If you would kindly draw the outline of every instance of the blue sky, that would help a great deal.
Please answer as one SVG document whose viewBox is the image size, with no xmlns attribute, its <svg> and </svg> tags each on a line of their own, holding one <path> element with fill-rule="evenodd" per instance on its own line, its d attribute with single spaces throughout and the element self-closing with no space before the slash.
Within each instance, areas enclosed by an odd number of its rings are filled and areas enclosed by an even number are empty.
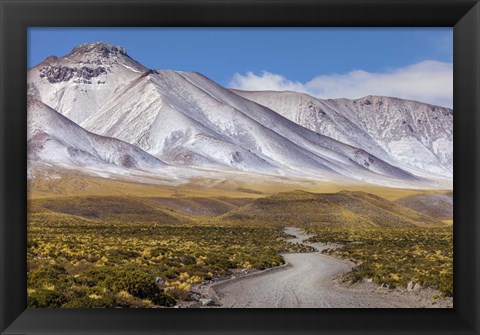
<svg viewBox="0 0 480 335">
<path fill-rule="evenodd" d="M 200 72 L 223 85 L 244 89 L 288 89 L 301 91 L 320 97 L 354 97 L 365 93 L 378 94 L 384 91 L 388 94 L 444 105 L 451 105 L 451 98 L 449 77 L 453 57 L 452 28 L 228 28 L 30 28 L 28 32 L 28 66 L 34 66 L 50 55 L 64 56 L 76 45 L 88 42 L 101 41 L 125 47 L 129 55 L 149 68 Z M 424 91 L 413 95 L 414 89 Z M 408 80 L 417 86 L 406 89 L 411 85 Z M 392 86 L 385 91 L 386 84 Z"/>
</svg>

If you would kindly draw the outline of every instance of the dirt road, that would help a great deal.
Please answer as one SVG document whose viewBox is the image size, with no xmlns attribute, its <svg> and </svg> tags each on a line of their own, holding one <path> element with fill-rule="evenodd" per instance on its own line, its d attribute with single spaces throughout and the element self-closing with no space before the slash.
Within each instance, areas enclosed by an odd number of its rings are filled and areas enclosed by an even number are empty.
<svg viewBox="0 0 480 335">
<path fill-rule="evenodd" d="M 247 307 L 258 308 L 306 308 L 310 307 L 323 308 L 406 307 L 422 307 L 419 302 L 400 295 L 393 296 L 384 290 L 371 290 L 346 288 L 334 281 L 337 276 L 351 269 L 353 264 L 319 253 L 325 246 L 321 244 L 310 244 L 320 251 L 309 253 L 292 253 L 283 255 L 289 265 L 280 269 L 217 284 L 213 287 L 217 294 L 223 307 L 228 308 L 243 308 Z M 297 237 L 289 241 L 300 243 L 309 237 L 305 232 L 298 228 L 286 228 L 286 232 Z"/>
</svg>

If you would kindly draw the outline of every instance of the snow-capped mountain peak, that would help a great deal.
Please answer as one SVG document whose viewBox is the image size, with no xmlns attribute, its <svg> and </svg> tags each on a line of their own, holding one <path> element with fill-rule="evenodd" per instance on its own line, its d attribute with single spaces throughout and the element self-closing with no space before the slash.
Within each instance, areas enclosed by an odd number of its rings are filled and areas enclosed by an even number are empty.
<svg viewBox="0 0 480 335">
<path fill-rule="evenodd" d="M 96 114 L 101 105 L 116 91 L 138 77 L 148 69 L 128 56 L 124 48 L 104 43 L 98 42 L 78 46 L 64 57 L 51 56 L 28 71 L 28 89 L 29 93 L 70 119 L 79 124 Z"/>
<path fill-rule="evenodd" d="M 250 92 L 230 90 L 199 73 L 149 69 L 132 59 L 123 48 L 99 42 L 79 45 L 64 57 L 52 56 L 28 71 L 28 92 L 35 100 L 56 113 L 72 123 L 78 136 L 101 136 L 122 141 L 139 150 L 136 155 L 149 161 L 153 158 L 178 166 L 186 166 L 200 170 L 238 170 L 254 173 L 291 176 L 321 180 L 350 181 L 392 185 L 418 184 L 430 179 L 451 181 L 453 112 L 445 108 L 394 98 L 370 96 L 355 100 L 341 99 L 322 100 L 297 92 Z M 89 153 L 88 144 L 107 141 L 75 141 Z M 30 127 L 43 129 L 41 124 L 31 118 Z M 49 138 L 55 138 L 56 129 L 49 129 Z M 32 150 L 40 150 L 34 145 Z M 32 157 L 42 157 L 33 153 Z"/>
<path fill-rule="evenodd" d="M 127 53 L 125 48 L 106 43 L 100 42 L 95 42 L 91 43 L 86 43 L 75 47 L 67 57 L 83 57 L 88 54 L 90 57 L 99 58 L 106 58 L 117 57 L 122 55 L 127 57 Z"/>
</svg>

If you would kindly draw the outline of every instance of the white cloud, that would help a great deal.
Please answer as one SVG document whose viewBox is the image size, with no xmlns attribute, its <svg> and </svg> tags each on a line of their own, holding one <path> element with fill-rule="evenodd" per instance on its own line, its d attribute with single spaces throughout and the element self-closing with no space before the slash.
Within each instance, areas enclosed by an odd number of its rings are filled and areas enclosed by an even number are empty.
<svg viewBox="0 0 480 335">
<path fill-rule="evenodd" d="M 260 77 L 250 71 L 243 75 L 236 73 L 233 78 L 229 85 L 230 87 L 239 89 L 248 90 L 266 90 L 283 91 L 287 90 L 307 93 L 302 83 L 295 81 L 291 81 L 287 79 L 281 75 L 271 73 L 263 71 Z"/>
<path fill-rule="evenodd" d="M 396 97 L 420 101 L 452 108 L 453 102 L 453 64 L 429 60 L 382 73 L 374 73 L 361 70 L 357 70 L 344 74 L 338 74 L 320 75 L 305 83 L 290 80 L 281 75 L 267 72 L 263 72 L 259 75 L 249 72 L 243 75 L 236 72 L 229 85 L 230 87 L 245 90 L 268 90 L 283 91 L 288 90 L 306 93 L 319 98 L 347 98 L 354 99 L 369 95 L 379 95 Z"/>
</svg>

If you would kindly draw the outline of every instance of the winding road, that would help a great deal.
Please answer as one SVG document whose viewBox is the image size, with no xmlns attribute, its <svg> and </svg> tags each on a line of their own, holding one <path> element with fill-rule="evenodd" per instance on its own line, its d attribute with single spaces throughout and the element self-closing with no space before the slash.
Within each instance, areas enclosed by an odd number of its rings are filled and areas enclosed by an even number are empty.
<svg viewBox="0 0 480 335">
<path fill-rule="evenodd" d="M 221 307 L 228 308 L 307 308 L 311 307 L 320 308 L 354 308 L 377 307 L 381 308 L 396 307 L 415 307 L 411 299 L 398 296 L 393 297 L 383 292 L 377 292 L 370 290 L 347 288 L 340 285 L 334 281 L 337 276 L 351 269 L 354 264 L 320 253 L 326 247 L 319 243 L 307 243 L 303 242 L 309 237 L 302 229 L 290 227 L 285 229 L 285 232 L 296 237 L 288 241 L 296 243 L 302 243 L 313 246 L 317 251 L 309 253 L 293 253 L 283 254 L 288 266 L 216 284 L 212 287 L 220 300 Z"/>
</svg>

